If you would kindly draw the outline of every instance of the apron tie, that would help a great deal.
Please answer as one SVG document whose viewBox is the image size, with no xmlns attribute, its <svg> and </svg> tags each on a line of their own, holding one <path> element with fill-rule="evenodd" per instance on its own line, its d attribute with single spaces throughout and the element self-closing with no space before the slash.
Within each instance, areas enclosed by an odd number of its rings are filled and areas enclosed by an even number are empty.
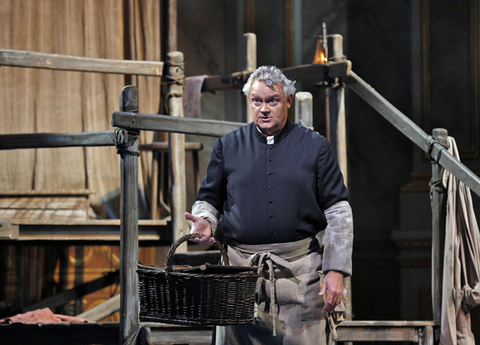
<svg viewBox="0 0 480 345">
<path fill-rule="evenodd" d="M 273 263 L 275 263 L 277 266 L 285 268 L 291 271 L 294 267 L 293 264 L 269 252 L 262 252 L 252 255 L 250 261 L 250 266 L 258 266 L 258 273 L 261 275 L 266 263 L 268 269 L 270 284 L 270 291 L 271 305 L 269 313 L 272 318 L 273 328 L 273 336 L 276 336 L 276 324 L 275 320 L 278 313 L 277 307 L 275 301 L 276 290 L 275 287 L 275 279 Z"/>
</svg>

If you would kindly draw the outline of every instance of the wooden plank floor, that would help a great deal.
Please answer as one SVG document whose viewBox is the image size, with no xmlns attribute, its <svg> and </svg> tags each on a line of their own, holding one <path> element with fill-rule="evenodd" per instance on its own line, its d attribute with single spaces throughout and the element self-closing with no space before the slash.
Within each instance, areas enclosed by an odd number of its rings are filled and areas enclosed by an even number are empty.
<svg viewBox="0 0 480 345">
<path fill-rule="evenodd" d="M 61 324 L 23 324 L 17 323 L 9 325 L 4 324 L 0 325 L 0 338 L 2 344 L 65 344 L 72 345 L 97 344 L 107 345 L 119 344 L 119 323 Z M 433 344 L 433 328 L 440 326 L 429 321 L 346 321 L 337 328 L 339 341 L 387 341 L 391 342 L 406 341 L 422 344 Z M 142 323 L 142 328 L 139 334 L 139 345 L 188 344 L 206 345 L 211 343 L 213 327 L 209 326 L 203 327 L 194 327 L 149 323 Z"/>
<path fill-rule="evenodd" d="M 4 324 L 0 325 L 0 343 L 12 345 L 19 344 L 51 345 L 54 344 L 83 345 L 87 344 L 110 345 L 115 345 L 119 344 L 120 338 L 120 327 L 118 323 L 101 323 L 65 324 L 61 323 L 51 324 L 24 324 L 16 323 L 10 325 Z M 141 328 L 138 344 L 142 345 L 183 344 L 195 344 L 200 345 L 211 344 L 213 327 L 191 327 L 156 324 L 151 324 Z"/>
</svg>

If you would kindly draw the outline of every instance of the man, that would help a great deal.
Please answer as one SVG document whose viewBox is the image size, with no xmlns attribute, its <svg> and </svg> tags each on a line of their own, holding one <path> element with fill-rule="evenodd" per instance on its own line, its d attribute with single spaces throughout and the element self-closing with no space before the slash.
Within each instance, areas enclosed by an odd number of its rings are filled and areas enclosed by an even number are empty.
<svg viewBox="0 0 480 345">
<path fill-rule="evenodd" d="M 343 277 L 351 275 L 351 260 L 353 236 L 353 225 L 351 209 L 347 201 L 348 192 L 344 185 L 342 176 L 327 139 L 311 130 L 288 121 L 287 114 L 292 104 L 295 91 L 294 82 L 287 79 L 278 68 L 264 66 L 257 69 L 250 77 L 243 89 L 252 110 L 253 122 L 217 140 L 192 212 L 184 214 L 193 224 L 191 232 L 206 235 L 195 241 L 206 244 L 214 243 L 213 237 L 219 222 L 225 238 L 231 265 L 258 265 L 262 271 L 257 286 L 258 314 L 254 326 L 228 326 L 220 344 L 312 344 L 326 343 L 326 313 L 330 313 L 341 301 L 343 294 Z M 316 235 L 325 228 L 323 256 Z M 318 271 L 324 274 L 322 288 Z"/>
</svg>

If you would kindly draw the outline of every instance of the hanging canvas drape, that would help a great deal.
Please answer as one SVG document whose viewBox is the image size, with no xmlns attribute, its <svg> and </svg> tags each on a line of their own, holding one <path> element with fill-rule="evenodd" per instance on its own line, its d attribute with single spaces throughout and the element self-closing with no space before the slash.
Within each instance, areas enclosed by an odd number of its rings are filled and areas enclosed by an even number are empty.
<svg viewBox="0 0 480 345">
<path fill-rule="evenodd" d="M 0 8 L 0 48 L 98 58 L 160 61 L 160 2 L 135 0 L 124 1 L 108 0 L 25 0 L 19 1 L 5 0 Z M 111 130 L 111 113 L 119 107 L 118 102 L 120 90 L 127 83 L 137 85 L 140 111 L 146 113 L 157 113 L 159 108 L 161 79 L 157 77 L 143 77 L 77 72 L 69 72 L 4 66 L 0 68 L 0 105 L 2 112 L 0 119 L 0 134 L 52 132 L 85 132 Z M 98 217 L 112 218 L 116 215 L 115 202 L 120 184 L 119 158 L 114 147 L 95 147 L 0 151 L 0 191 L 11 190 L 71 190 L 88 189 L 96 192 L 90 196 L 90 202 Z M 151 165 L 151 155 L 145 151 L 140 158 L 139 182 L 141 187 L 141 196 L 151 194 L 144 191 L 148 188 Z M 141 135 L 140 142 L 151 142 L 153 132 L 146 132 Z"/>
<path fill-rule="evenodd" d="M 442 304 L 441 332 L 440 345 L 475 345 L 475 340 L 471 328 L 470 310 L 480 303 L 480 234 L 473 207 L 470 189 L 449 172 L 445 170 L 443 182 L 448 193 L 447 202 L 445 250 Z M 454 139 L 449 136 L 449 152 L 458 159 L 460 159 L 457 147 Z"/>
</svg>

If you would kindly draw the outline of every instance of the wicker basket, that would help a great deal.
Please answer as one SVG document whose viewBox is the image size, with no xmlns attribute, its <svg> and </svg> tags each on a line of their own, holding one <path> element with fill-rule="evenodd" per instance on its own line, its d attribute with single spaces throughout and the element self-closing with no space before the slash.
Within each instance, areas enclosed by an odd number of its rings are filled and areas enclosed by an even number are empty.
<svg viewBox="0 0 480 345">
<path fill-rule="evenodd" d="M 250 324 L 254 323 L 254 309 L 255 287 L 258 276 L 257 267 L 241 266 L 229 266 L 228 257 L 224 248 L 219 242 L 215 243 L 221 252 L 226 266 L 208 264 L 197 266 L 171 266 L 171 257 L 181 243 L 193 237 L 199 237 L 203 235 L 189 234 L 177 240 L 170 249 L 167 255 L 167 266 L 161 268 L 149 266 L 139 265 L 137 271 L 139 280 L 140 322 L 156 322 L 189 325 L 229 325 Z"/>
</svg>

